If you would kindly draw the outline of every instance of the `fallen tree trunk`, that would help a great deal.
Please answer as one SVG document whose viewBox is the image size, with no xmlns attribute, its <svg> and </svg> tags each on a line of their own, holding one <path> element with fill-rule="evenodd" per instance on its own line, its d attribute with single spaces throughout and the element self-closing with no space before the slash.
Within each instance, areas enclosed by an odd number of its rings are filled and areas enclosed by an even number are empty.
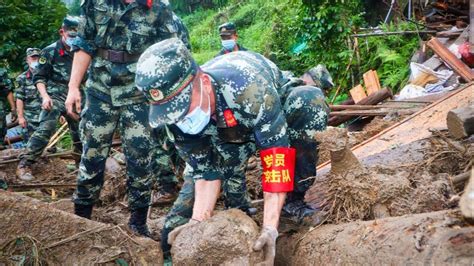
<svg viewBox="0 0 474 266">
<path fill-rule="evenodd" d="M 374 93 L 357 103 L 359 105 L 375 105 L 383 101 L 384 100 L 393 96 L 391 91 L 389 89 L 385 88 Z M 334 116 L 329 119 L 328 124 L 328 125 L 333 126 L 337 126 L 343 123 L 348 121 L 354 117 L 352 116 Z"/>
<path fill-rule="evenodd" d="M 474 228 L 464 223 L 458 211 L 442 211 L 436 212 L 388 218 L 373 221 L 357 222 L 335 225 L 325 225 L 310 231 L 305 234 L 299 234 L 291 236 L 281 236 L 277 243 L 277 265 L 471 265 L 474 258 L 472 250 L 474 243 Z"/>
<path fill-rule="evenodd" d="M 0 264 L 10 265 L 15 263 L 15 255 L 24 259 L 32 265 L 36 262 L 40 262 L 50 265 L 81 265 L 104 264 L 108 263 L 124 265 L 124 261 L 130 265 L 162 265 L 163 261 L 161 250 L 158 243 L 150 239 L 131 236 L 118 226 L 109 225 L 85 219 L 56 209 L 36 200 L 10 192 L 0 192 L 0 212 L 2 216 L 0 222 Z"/>
<path fill-rule="evenodd" d="M 447 126 L 449 131 L 452 136 L 458 139 L 464 138 L 469 136 L 474 133 L 474 106 L 467 106 L 469 107 L 460 108 L 449 111 L 447 115 Z"/>
</svg>

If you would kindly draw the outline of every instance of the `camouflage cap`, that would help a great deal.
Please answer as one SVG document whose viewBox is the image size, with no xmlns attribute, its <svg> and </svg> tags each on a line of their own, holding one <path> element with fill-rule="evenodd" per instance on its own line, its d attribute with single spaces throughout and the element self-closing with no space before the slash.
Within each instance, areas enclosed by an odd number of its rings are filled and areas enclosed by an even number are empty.
<svg viewBox="0 0 474 266">
<path fill-rule="evenodd" d="M 69 36 L 73 37 L 77 36 L 77 32 L 79 27 L 80 21 L 81 20 L 77 17 L 71 16 L 66 16 L 63 21 L 62 26 L 63 29 L 66 30 Z"/>
<path fill-rule="evenodd" d="M 324 90 L 332 88 L 334 85 L 332 78 L 330 74 L 325 65 L 320 64 L 315 67 L 312 68 L 308 71 L 307 72 L 318 86 L 322 89 Z"/>
<path fill-rule="evenodd" d="M 38 48 L 27 48 L 26 53 L 27 57 L 35 56 L 39 56 L 41 52 L 42 51 Z"/>
<path fill-rule="evenodd" d="M 186 115 L 190 107 L 192 90 L 192 82 L 198 70 L 198 66 L 184 43 L 179 38 L 170 38 L 150 46 L 140 57 L 137 66 L 135 81 L 137 86 L 145 95 L 150 104 L 149 122 L 152 127 L 157 127 L 166 124 L 173 124 Z"/>
<path fill-rule="evenodd" d="M 218 29 L 220 36 L 226 36 L 231 35 L 236 33 L 236 27 L 234 23 L 232 22 L 228 22 L 219 26 Z"/>
</svg>

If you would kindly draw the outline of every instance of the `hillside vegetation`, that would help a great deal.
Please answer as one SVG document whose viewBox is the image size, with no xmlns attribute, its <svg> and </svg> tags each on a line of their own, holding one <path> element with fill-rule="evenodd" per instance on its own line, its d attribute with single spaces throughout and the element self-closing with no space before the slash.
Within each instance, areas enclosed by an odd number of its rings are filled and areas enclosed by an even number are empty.
<svg viewBox="0 0 474 266">
<path fill-rule="evenodd" d="M 351 35 L 359 31 L 358 29 L 367 25 L 364 19 L 364 11 L 359 1 L 336 1 L 268 0 L 231 0 L 219 7 L 208 9 L 199 9 L 189 14 L 180 14 L 188 28 L 190 32 L 193 52 L 198 62 L 202 64 L 216 55 L 221 47 L 217 29 L 218 25 L 228 21 L 234 22 L 239 30 L 239 42 L 249 49 L 263 54 L 278 64 L 281 69 L 292 71 L 296 74 L 300 74 L 309 68 L 320 63 L 325 64 L 332 74 L 337 86 L 341 86 L 344 92 L 360 82 L 362 78 L 362 74 L 368 70 L 373 69 L 378 71 L 382 85 L 397 90 L 406 82 L 409 72 L 409 60 L 419 45 L 419 39 L 417 35 L 403 36 L 386 36 L 355 40 Z M 388 31 L 416 29 L 413 23 L 400 23 L 388 25 L 379 25 L 383 30 Z M 342 93 L 336 100 L 343 100 L 347 93 Z"/>
</svg>

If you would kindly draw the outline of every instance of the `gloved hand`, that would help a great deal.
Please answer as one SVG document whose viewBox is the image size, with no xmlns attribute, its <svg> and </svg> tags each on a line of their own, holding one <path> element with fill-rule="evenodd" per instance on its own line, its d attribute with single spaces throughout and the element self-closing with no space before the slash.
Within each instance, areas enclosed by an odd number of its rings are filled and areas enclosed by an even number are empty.
<svg viewBox="0 0 474 266">
<path fill-rule="evenodd" d="M 261 234 L 254 244 L 253 249 L 255 251 L 259 251 L 263 249 L 264 247 L 264 261 L 258 265 L 267 266 L 273 266 L 274 264 L 275 255 L 276 251 L 276 240 L 278 236 L 278 232 L 276 228 L 270 226 L 266 226 L 262 229 Z"/>
<path fill-rule="evenodd" d="M 189 222 L 176 228 L 168 234 L 168 244 L 173 245 L 174 242 L 177 237 L 181 232 L 182 230 L 186 228 L 194 225 L 199 223 L 199 221 L 197 220 L 191 219 Z"/>
</svg>

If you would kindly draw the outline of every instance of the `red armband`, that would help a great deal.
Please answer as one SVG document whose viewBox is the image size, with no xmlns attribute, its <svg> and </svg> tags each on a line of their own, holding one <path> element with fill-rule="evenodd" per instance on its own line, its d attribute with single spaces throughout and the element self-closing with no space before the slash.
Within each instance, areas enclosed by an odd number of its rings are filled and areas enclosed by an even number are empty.
<svg viewBox="0 0 474 266">
<path fill-rule="evenodd" d="M 280 147 L 274 147 L 276 148 L 271 148 L 260 151 L 261 162 L 263 170 L 262 177 L 262 187 L 264 192 L 289 192 L 293 191 L 294 185 L 294 179 L 295 159 L 296 151 L 294 148 Z"/>
</svg>

